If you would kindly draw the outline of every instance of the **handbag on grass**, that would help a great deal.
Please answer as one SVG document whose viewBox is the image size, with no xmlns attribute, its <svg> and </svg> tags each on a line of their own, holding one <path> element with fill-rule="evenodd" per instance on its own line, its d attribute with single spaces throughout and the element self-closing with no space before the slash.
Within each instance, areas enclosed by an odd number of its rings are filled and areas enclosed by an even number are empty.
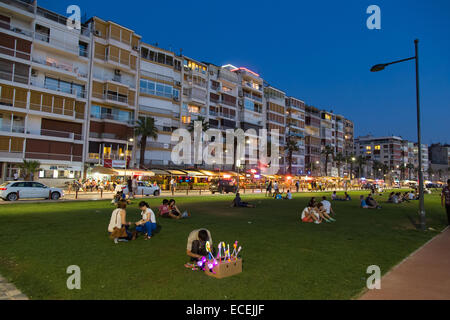
<svg viewBox="0 0 450 320">
<path fill-rule="evenodd" d="M 128 236 L 127 232 L 125 227 L 121 227 L 121 228 L 114 227 L 113 231 L 110 235 L 111 240 L 112 239 L 119 238 L 124 238 Z"/>
</svg>

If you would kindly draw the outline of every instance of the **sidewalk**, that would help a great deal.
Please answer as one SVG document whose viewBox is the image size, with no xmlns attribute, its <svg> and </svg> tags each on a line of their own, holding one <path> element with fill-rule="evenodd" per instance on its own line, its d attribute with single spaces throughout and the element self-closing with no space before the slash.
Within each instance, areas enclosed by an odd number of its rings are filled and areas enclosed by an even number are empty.
<svg viewBox="0 0 450 320">
<path fill-rule="evenodd" d="M 6 281 L 7 280 L 0 275 L 0 300 L 28 300 L 28 297 L 25 295 L 12 284 Z"/>
<path fill-rule="evenodd" d="M 362 295 L 358 300 L 450 300 L 450 228 L 447 228 L 441 233 L 411 255 L 381 278 L 381 290 L 369 290 Z"/>
</svg>

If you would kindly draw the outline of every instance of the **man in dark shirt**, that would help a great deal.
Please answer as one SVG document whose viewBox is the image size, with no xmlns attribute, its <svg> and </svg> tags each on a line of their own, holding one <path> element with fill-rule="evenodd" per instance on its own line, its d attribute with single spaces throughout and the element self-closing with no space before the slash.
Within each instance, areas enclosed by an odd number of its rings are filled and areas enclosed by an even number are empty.
<svg viewBox="0 0 450 320">
<path fill-rule="evenodd" d="M 235 198 L 232 202 L 231 207 L 247 207 L 254 208 L 255 206 L 246 202 L 242 202 L 240 197 L 240 193 L 236 193 L 236 197 Z"/>
<path fill-rule="evenodd" d="M 446 208 L 446 210 L 448 221 L 449 227 L 450 225 L 450 179 L 447 180 L 447 185 L 443 188 L 441 196 L 441 205 Z"/>
</svg>

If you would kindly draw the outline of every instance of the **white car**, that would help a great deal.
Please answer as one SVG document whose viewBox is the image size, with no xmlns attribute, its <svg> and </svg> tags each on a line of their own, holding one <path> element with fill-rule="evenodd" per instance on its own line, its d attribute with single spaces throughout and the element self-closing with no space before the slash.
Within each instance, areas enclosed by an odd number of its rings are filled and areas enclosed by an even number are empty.
<svg viewBox="0 0 450 320">
<path fill-rule="evenodd" d="M 160 190 L 159 186 L 155 186 L 151 184 L 144 182 L 139 181 L 138 183 L 137 190 L 134 191 L 135 195 L 140 195 L 151 196 L 149 195 L 159 196 L 160 194 Z M 125 195 L 128 195 L 129 191 L 127 185 L 122 185 L 122 190 Z"/>
<path fill-rule="evenodd" d="M 15 201 L 21 199 L 39 198 L 43 198 L 53 200 L 57 200 L 64 196 L 63 190 L 58 188 L 51 188 L 39 182 L 29 181 L 14 181 L 12 182 L 6 182 L 0 185 L 0 198 L 6 201 Z"/>
</svg>

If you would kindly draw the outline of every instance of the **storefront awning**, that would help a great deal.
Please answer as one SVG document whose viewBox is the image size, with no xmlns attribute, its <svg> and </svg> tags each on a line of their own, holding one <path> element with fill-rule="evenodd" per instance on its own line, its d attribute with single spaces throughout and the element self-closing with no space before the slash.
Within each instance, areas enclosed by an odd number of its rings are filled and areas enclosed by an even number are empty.
<svg viewBox="0 0 450 320">
<path fill-rule="evenodd" d="M 179 170 L 174 170 L 168 169 L 170 170 L 165 170 L 171 175 L 182 176 L 186 176 L 187 174 L 186 172 Z"/>
<path fill-rule="evenodd" d="M 150 170 L 156 174 L 154 175 L 170 175 L 170 173 L 166 171 L 159 169 L 152 169 Z"/>
<path fill-rule="evenodd" d="M 211 171 L 205 170 L 199 170 L 200 172 L 210 177 L 213 176 L 217 176 L 218 174 Z"/>
<path fill-rule="evenodd" d="M 155 176 L 155 173 L 151 171 L 136 170 L 130 169 L 124 170 L 126 169 L 115 169 L 114 171 L 118 172 L 117 173 L 116 175 L 123 176 L 148 176 L 150 177 Z"/>
<path fill-rule="evenodd" d="M 96 166 L 92 169 L 91 174 L 95 174 L 106 175 L 115 176 L 119 174 L 115 170 L 101 166 Z"/>
<path fill-rule="evenodd" d="M 205 174 L 198 171 L 190 170 L 184 170 L 187 174 L 188 176 L 193 177 L 207 177 L 209 176 Z"/>
</svg>

